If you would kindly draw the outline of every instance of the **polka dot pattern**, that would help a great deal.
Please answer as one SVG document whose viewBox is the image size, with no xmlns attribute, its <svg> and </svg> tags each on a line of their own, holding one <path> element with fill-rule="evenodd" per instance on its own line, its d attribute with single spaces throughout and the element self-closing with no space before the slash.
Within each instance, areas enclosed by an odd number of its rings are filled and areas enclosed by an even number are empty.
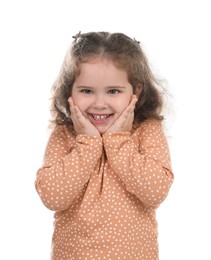
<svg viewBox="0 0 211 260">
<path fill-rule="evenodd" d="M 87 259 L 125 259 L 158 260 L 158 255 L 156 210 L 166 197 L 173 181 L 168 145 L 160 122 L 153 120 L 146 120 L 133 133 L 125 132 L 107 133 L 100 137 L 81 135 L 75 136 L 69 132 L 65 126 L 58 126 L 50 137 L 46 149 L 43 166 L 38 170 L 35 184 L 38 193 L 45 206 L 55 212 L 54 232 L 52 242 L 52 260 Z"/>
</svg>

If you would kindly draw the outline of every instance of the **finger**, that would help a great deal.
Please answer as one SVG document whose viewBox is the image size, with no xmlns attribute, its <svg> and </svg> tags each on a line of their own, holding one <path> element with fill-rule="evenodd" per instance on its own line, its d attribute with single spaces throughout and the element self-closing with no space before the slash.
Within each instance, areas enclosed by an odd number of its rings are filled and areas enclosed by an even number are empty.
<svg viewBox="0 0 211 260">
<path fill-rule="evenodd" d="M 71 118 L 75 126 L 78 124 L 78 111 L 75 105 L 74 104 L 72 97 L 71 96 L 68 100 L 70 106 Z"/>
<path fill-rule="evenodd" d="M 68 102 L 70 102 L 74 103 L 72 96 L 71 95 L 68 99 Z"/>
<path fill-rule="evenodd" d="M 80 119 L 82 116 L 83 118 L 83 115 L 80 110 L 77 106 L 74 106 L 74 111 L 77 118 Z"/>
<path fill-rule="evenodd" d="M 69 97 L 68 101 L 70 106 L 71 111 L 72 110 L 74 106 L 74 103 L 72 97 Z"/>
<path fill-rule="evenodd" d="M 82 115 L 81 111 L 80 110 L 74 103 L 72 98 L 71 96 L 68 100 L 70 105 L 70 108 L 72 116 L 76 118 L 80 118 Z"/>
<path fill-rule="evenodd" d="M 135 106 L 136 102 L 137 104 L 138 99 L 136 95 L 133 95 L 130 103 L 132 106 Z"/>
<path fill-rule="evenodd" d="M 137 98 L 134 94 L 133 96 L 130 103 L 123 113 L 127 113 L 128 114 L 134 111 L 135 105 L 138 99 Z"/>
</svg>

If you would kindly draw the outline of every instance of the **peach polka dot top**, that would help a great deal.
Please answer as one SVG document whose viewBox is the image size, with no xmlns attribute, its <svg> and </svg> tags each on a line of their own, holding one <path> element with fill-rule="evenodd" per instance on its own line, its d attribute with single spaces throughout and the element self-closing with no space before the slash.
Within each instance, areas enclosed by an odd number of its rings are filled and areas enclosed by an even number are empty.
<svg viewBox="0 0 211 260">
<path fill-rule="evenodd" d="M 158 260 L 158 235 L 156 217 L 156 210 L 166 197 L 173 181 L 168 145 L 160 122 L 156 120 L 145 120 L 133 133 L 125 132 L 106 133 L 99 137 L 82 134 L 76 136 L 68 130 L 66 126 L 57 126 L 50 136 L 46 149 L 43 166 L 38 170 L 35 184 L 38 193 L 45 206 L 55 212 L 54 232 L 52 240 L 52 260 L 85 259 L 89 260 L 112 259 L 125 259 Z"/>
</svg>

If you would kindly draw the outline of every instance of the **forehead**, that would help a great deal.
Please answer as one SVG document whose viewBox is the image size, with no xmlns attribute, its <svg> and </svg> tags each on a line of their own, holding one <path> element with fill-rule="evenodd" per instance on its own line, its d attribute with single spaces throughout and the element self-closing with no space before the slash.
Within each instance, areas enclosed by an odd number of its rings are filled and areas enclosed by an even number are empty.
<svg viewBox="0 0 211 260">
<path fill-rule="evenodd" d="M 96 57 L 96 58 L 89 59 L 79 65 L 79 72 L 77 78 L 76 76 L 76 81 L 90 80 L 93 81 L 107 81 L 105 82 L 114 81 L 118 81 L 122 82 L 128 81 L 128 77 L 126 71 L 120 68 L 110 59 L 100 57 Z"/>
</svg>

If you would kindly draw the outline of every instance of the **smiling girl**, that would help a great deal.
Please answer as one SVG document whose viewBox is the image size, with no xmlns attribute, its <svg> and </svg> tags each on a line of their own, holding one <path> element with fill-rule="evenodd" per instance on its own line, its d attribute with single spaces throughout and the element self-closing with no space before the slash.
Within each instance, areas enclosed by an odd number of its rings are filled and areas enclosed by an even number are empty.
<svg viewBox="0 0 211 260">
<path fill-rule="evenodd" d="M 88 120 L 80 123 L 81 129 L 77 129 L 77 133 L 86 134 L 98 135 L 108 132 L 132 130 L 133 112 L 137 99 L 136 95 L 133 95 L 133 87 L 128 81 L 127 74 L 126 72 L 115 67 L 111 61 L 102 57 L 97 57 L 80 65 L 80 74 L 75 81 L 72 88 L 72 95 L 69 99 L 72 118 L 76 129 L 81 118 L 85 117 Z M 124 122 L 124 126 L 120 126 L 121 115 L 128 105 L 129 106 L 124 114 L 129 113 L 128 118 L 131 120 Z M 84 129 L 84 122 L 86 126 Z M 117 124 L 114 124 L 115 120 Z"/>
<path fill-rule="evenodd" d="M 159 90 L 157 82 L 150 69 L 146 58 L 138 42 L 121 33 L 91 32 L 74 36 L 74 40 L 66 56 L 59 75 L 53 87 L 52 112 L 52 122 L 54 126 L 46 148 L 43 166 L 37 171 L 36 189 L 45 206 L 55 212 L 54 232 L 52 242 L 52 260 L 71 259 L 158 259 L 158 251 L 156 210 L 166 197 L 173 181 L 173 177 L 168 146 L 162 127 L 162 112 L 163 98 Z"/>
</svg>

